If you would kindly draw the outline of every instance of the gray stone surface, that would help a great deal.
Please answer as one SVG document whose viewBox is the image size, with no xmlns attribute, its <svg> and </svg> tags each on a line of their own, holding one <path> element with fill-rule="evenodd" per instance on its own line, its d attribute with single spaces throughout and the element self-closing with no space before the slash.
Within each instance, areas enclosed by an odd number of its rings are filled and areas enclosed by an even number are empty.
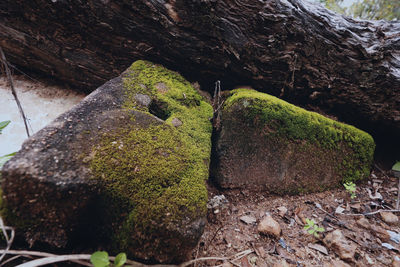
<svg viewBox="0 0 400 267">
<path fill-rule="evenodd" d="M 39 243 L 58 248 L 72 248 L 77 245 L 81 247 L 95 245 L 94 250 L 100 245 L 111 253 L 125 252 L 131 257 L 160 262 L 181 262 L 195 246 L 202 233 L 205 223 L 207 192 L 205 184 L 208 174 L 208 164 L 211 147 L 210 142 L 200 143 L 190 139 L 196 134 L 189 136 L 186 131 L 149 113 L 148 107 L 160 97 L 174 105 L 174 111 L 195 109 L 200 110 L 198 106 L 182 107 L 180 102 L 167 94 L 160 96 L 150 89 L 155 84 L 148 75 L 145 86 L 137 85 L 134 66 L 148 67 L 155 75 L 161 72 L 165 79 L 172 73 L 160 66 L 141 61 L 136 63 L 121 76 L 108 82 L 86 97 L 82 102 L 27 140 L 20 151 L 2 168 L 3 214 L 8 225 L 16 227 L 17 233 L 32 245 Z M 199 118 L 195 125 L 185 122 L 207 141 L 211 138 L 211 124 L 207 119 L 212 115 L 205 112 L 204 117 Z M 201 98 L 190 85 L 174 73 L 170 83 L 179 85 L 185 93 L 197 99 Z M 201 156 L 194 160 L 189 152 L 198 151 Z M 183 124 L 187 119 L 183 113 L 179 113 Z M 128 79 L 131 88 L 125 87 L 124 79 Z M 132 101 L 131 95 L 135 101 L 127 108 L 127 101 Z M 154 166 L 162 169 L 154 171 Z M 206 105 L 206 110 L 213 110 Z"/>
<path fill-rule="evenodd" d="M 243 188 L 258 191 L 267 191 L 280 194 L 294 194 L 299 193 L 321 191 L 341 185 L 343 181 L 356 181 L 369 176 L 375 145 L 370 135 L 353 127 L 330 119 L 316 113 L 307 111 L 272 96 L 247 89 L 239 89 L 231 92 L 221 110 L 221 125 L 216 135 L 215 142 L 215 161 L 213 165 L 213 176 L 216 182 L 223 188 Z"/>
</svg>

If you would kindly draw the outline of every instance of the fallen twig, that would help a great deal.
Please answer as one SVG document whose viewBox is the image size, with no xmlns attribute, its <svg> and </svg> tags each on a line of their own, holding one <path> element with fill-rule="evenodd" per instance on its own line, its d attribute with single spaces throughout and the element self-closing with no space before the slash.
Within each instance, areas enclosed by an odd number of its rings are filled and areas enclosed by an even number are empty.
<svg viewBox="0 0 400 267">
<path fill-rule="evenodd" d="M 3 266 L 10 262 L 11 262 L 19 258 L 24 257 L 21 255 L 17 255 L 8 259 L 3 262 L 1 262 L 0 266 Z"/>
<path fill-rule="evenodd" d="M 386 175 L 386 174 L 375 162 L 374 166 L 388 179 L 390 179 L 388 175 Z"/>
<path fill-rule="evenodd" d="M 365 216 L 372 215 L 382 212 L 400 212 L 400 210 L 396 209 L 392 210 L 388 209 L 388 210 L 383 209 L 379 209 L 379 210 L 373 212 L 365 213 L 357 213 L 359 214 L 353 213 L 348 214 L 344 213 L 337 213 L 341 215 L 352 216 Z"/>
<path fill-rule="evenodd" d="M 220 121 L 220 109 L 223 103 L 220 102 L 221 98 L 221 90 L 220 81 L 218 80 L 215 84 L 215 88 L 214 92 L 213 101 L 212 108 L 213 106 L 213 117 L 212 122 L 213 126 L 215 129 L 219 129 Z"/>
<path fill-rule="evenodd" d="M 10 84 L 12 95 L 13 95 L 16 102 L 19 110 L 24 122 L 26 132 L 28 137 L 30 137 L 27 121 L 27 119 L 24 112 L 22 108 L 22 106 L 17 96 L 14 86 L 10 70 L 8 66 L 8 62 L 7 61 L 4 53 L 1 47 L 0 48 L 0 54 L 1 58 L 0 58 L 4 66 L 6 74 Z"/>
<path fill-rule="evenodd" d="M 240 259 L 245 256 L 253 252 L 253 250 L 249 249 L 247 250 L 245 250 L 238 253 L 230 257 L 231 258 L 235 258 L 232 260 L 236 260 Z"/>
<path fill-rule="evenodd" d="M 2 263 L 3 266 L 6 263 L 11 261 L 11 259 L 14 260 L 18 257 L 28 257 L 32 256 L 41 257 L 50 257 L 57 256 L 57 255 L 49 253 L 36 251 L 18 250 L 7 250 L 9 251 L 4 250 L 0 250 L 0 253 L 5 253 L 9 255 L 17 255 L 17 257 L 14 257 Z M 92 266 L 91 264 L 86 262 L 75 260 L 71 260 L 71 262 L 77 263 L 82 265 L 85 266 Z"/>
<path fill-rule="evenodd" d="M 42 258 L 33 260 L 19 265 L 16 267 L 33 267 L 42 266 L 48 264 L 65 261 L 69 261 L 77 263 L 86 266 L 93 266 L 89 263 L 84 261 L 90 261 L 91 254 L 84 254 L 62 255 L 54 255 L 54 254 L 36 251 L 16 250 L 8 250 L 7 254 L 11 255 L 26 256 L 31 256 L 42 257 Z M 176 265 L 171 264 L 169 265 L 160 264 L 156 265 L 149 265 L 134 261 L 130 260 L 126 261 L 127 266 L 136 267 L 186 267 L 190 265 L 200 261 L 215 260 L 223 261 L 227 260 L 234 261 L 238 260 L 254 251 L 249 249 L 238 253 L 228 257 L 204 257 L 195 259 Z M 109 256 L 110 260 L 115 260 L 115 257 Z M 0 253 L 4 253 L 7 250 L 0 250 Z M 13 257 L 14 260 L 17 257 Z"/>
<path fill-rule="evenodd" d="M 3 221 L 1 217 L 0 218 L 0 226 L 4 237 L 5 237 L 7 244 L 6 248 L 2 254 L 1 254 L 0 258 L 0 262 L 1 262 L 3 258 L 4 258 L 11 247 L 12 244 L 15 236 L 15 233 L 14 228 L 7 226 L 5 226 Z M 9 237 L 7 233 L 7 230 L 11 230 L 11 236 Z"/>
<path fill-rule="evenodd" d="M 32 267 L 41 266 L 58 262 L 76 260 L 90 260 L 91 255 L 87 254 L 78 254 L 74 255 L 70 255 L 52 256 L 38 259 L 34 260 L 18 265 L 17 267 Z"/>
<path fill-rule="evenodd" d="M 204 257 L 202 258 L 195 259 L 187 262 L 185 262 L 179 265 L 177 265 L 175 266 L 181 267 L 185 267 L 200 261 L 213 260 L 218 260 L 222 261 L 230 259 L 226 257 Z M 163 265 L 170 267 L 175 265 Z"/>
</svg>

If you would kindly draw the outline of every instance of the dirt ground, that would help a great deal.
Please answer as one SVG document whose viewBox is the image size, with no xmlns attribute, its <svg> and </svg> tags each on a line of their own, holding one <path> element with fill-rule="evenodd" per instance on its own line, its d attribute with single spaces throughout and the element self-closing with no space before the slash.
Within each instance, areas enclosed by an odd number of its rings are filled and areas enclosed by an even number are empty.
<svg viewBox="0 0 400 267">
<path fill-rule="evenodd" d="M 380 209 L 391 210 L 396 208 L 398 181 L 390 171 L 383 171 L 376 164 L 369 180 L 357 185 L 356 197 L 351 200 L 350 193 L 343 188 L 324 192 L 299 196 L 270 196 L 237 190 L 231 191 L 222 191 L 209 184 L 209 199 L 219 196 L 224 195 L 227 201 L 209 208 L 208 215 L 208 223 L 197 249 L 194 253 L 193 258 L 207 257 L 227 257 L 228 260 L 211 260 L 198 262 L 195 266 L 213 266 L 217 265 L 232 266 L 383 266 L 399 266 L 396 256 L 400 257 L 398 240 L 391 240 L 388 230 L 400 233 L 400 221 L 388 223 L 384 221 L 380 213 L 364 216 L 363 213 L 370 213 Z M 267 211 L 275 221 L 279 223 L 283 234 L 279 237 L 268 235 L 260 234 L 257 227 Z M 322 241 L 326 236 L 338 229 L 344 236 L 344 244 L 333 244 L 330 248 Z M 324 227 L 325 231 L 319 234 L 318 238 L 309 233 L 304 229 L 306 218 L 314 220 L 319 227 Z M 343 250 L 352 251 L 348 247 L 356 249 L 353 255 L 348 256 Z M 246 222 L 240 219 L 246 215 L 254 221 Z M 366 218 L 358 222 L 362 218 Z"/>
</svg>

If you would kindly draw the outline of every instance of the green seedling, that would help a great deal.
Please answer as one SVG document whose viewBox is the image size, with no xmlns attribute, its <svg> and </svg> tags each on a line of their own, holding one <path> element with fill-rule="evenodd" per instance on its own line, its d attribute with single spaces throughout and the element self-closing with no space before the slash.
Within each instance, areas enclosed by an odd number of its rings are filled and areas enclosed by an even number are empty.
<svg viewBox="0 0 400 267">
<path fill-rule="evenodd" d="M 355 195 L 356 190 L 356 186 L 354 182 L 347 182 L 342 185 L 345 187 L 345 188 L 347 192 L 349 192 L 351 199 L 357 198 L 356 197 L 356 193 Z"/>
<path fill-rule="evenodd" d="M 305 231 L 306 229 L 308 233 L 316 237 L 317 238 L 319 238 L 319 234 L 317 233 L 321 233 L 325 232 L 325 229 L 323 227 L 319 227 L 315 222 L 314 220 L 306 218 L 306 225 L 304 227 Z"/>
<path fill-rule="evenodd" d="M 125 253 L 120 253 L 115 257 L 114 262 L 115 263 L 111 264 L 109 256 L 107 252 L 103 251 L 98 251 L 94 253 L 91 256 L 90 260 L 94 267 L 121 267 L 126 263 L 127 259 L 127 257 Z"/>
<path fill-rule="evenodd" d="M 5 163 L 6 162 L 13 156 L 15 155 L 15 151 L 14 153 L 12 153 L 2 156 L 0 156 L 0 171 L 2 167 Z M 1 121 L 0 124 L 0 134 L 2 134 L 2 130 L 7 127 L 10 123 L 12 121 L 6 120 L 8 121 Z"/>
<path fill-rule="evenodd" d="M 1 134 L 3 129 L 7 126 L 8 126 L 8 124 L 12 121 L 6 120 L 8 121 L 4 121 L 0 122 L 0 134 Z"/>
<path fill-rule="evenodd" d="M 400 161 L 398 161 L 393 165 L 392 170 L 395 176 L 395 177 L 400 178 Z"/>
</svg>

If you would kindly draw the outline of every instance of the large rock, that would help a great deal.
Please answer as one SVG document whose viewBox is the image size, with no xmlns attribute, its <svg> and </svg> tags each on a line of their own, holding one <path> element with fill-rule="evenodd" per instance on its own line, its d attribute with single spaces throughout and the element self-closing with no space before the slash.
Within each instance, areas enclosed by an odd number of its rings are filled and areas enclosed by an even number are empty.
<svg viewBox="0 0 400 267">
<path fill-rule="evenodd" d="M 356 181 L 368 176 L 375 147 L 374 141 L 370 135 L 351 126 L 331 120 L 318 114 L 304 110 L 272 96 L 247 89 L 239 89 L 231 92 L 226 100 L 222 109 L 220 130 L 216 138 L 216 159 L 213 169 L 213 176 L 222 188 L 244 188 L 256 190 L 265 190 L 277 193 L 293 193 L 319 191 L 336 186 L 343 181 Z"/>
<path fill-rule="evenodd" d="M 6 163 L 2 171 L 3 213 L 8 224 L 17 227 L 17 233 L 23 233 L 26 240 L 32 244 L 37 242 L 60 248 L 71 247 L 78 243 L 103 242 L 105 248 L 113 252 L 127 252 L 129 256 L 152 261 L 170 262 L 183 260 L 196 245 L 205 224 L 207 193 L 205 181 L 208 177 L 208 167 L 211 148 L 211 137 L 212 127 L 209 119 L 212 115 L 212 108 L 189 83 L 176 73 L 144 61 L 136 61 L 123 75 L 104 84 L 70 111 L 58 117 L 55 121 L 26 141 L 16 156 Z"/>
</svg>

